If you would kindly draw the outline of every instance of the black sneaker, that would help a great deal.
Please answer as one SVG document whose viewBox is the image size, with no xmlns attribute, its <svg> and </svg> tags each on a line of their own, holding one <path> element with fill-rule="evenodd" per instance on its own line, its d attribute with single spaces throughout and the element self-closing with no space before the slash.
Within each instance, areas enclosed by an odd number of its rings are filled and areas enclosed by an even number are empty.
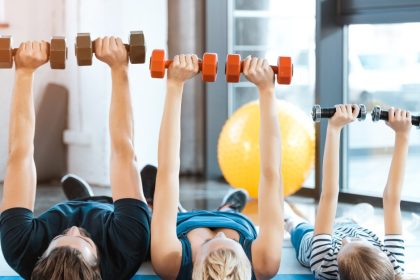
<svg viewBox="0 0 420 280">
<path fill-rule="evenodd" d="M 145 166 L 144 166 L 140 173 L 143 187 L 143 193 L 146 199 L 147 203 L 148 204 L 152 206 L 153 206 L 153 200 L 155 189 L 156 177 L 157 173 L 157 169 L 155 166 L 151 165 L 147 165 Z"/>
<path fill-rule="evenodd" d="M 248 200 L 249 196 L 246 190 L 242 189 L 232 189 L 224 197 L 220 207 L 218 208 L 220 209 L 226 206 L 233 210 L 237 212 L 242 212 Z"/>
<path fill-rule="evenodd" d="M 62 188 L 68 200 L 72 200 L 84 198 L 91 197 L 94 195 L 92 190 L 88 183 L 86 182 L 81 178 L 73 174 L 68 174 L 64 176 L 63 176 L 61 180 L 61 182 Z"/>
</svg>

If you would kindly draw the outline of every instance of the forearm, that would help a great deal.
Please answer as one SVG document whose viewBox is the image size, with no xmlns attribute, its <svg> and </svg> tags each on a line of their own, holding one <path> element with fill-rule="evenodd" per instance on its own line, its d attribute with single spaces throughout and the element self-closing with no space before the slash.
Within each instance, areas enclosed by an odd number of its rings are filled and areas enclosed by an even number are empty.
<svg viewBox="0 0 420 280">
<path fill-rule="evenodd" d="M 384 192 L 384 199 L 395 201 L 397 203 L 399 203 L 401 199 L 401 194 L 403 186 L 405 169 L 406 162 L 408 154 L 409 140 L 409 136 L 404 134 L 395 134 L 395 146 L 392 159 L 387 182 Z"/>
<path fill-rule="evenodd" d="M 33 145 L 35 130 L 35 115 L 32 89 L 33 79 L 33 72 L 16 71 L 15 83 L 13 92 L 10 117 L 9 136 L 9 158 L 21 157 L 28 157 L 33 158 L 34 144 Z"/>
<path fill-rule="evenodd" d="M 268 92 L 260 94 L 260 123 L 261 121 L 260 130 L 260 162 L 261 176 L 269 178 L 274 176 L 277 180 L 281 173 L 281 143 L 278 119 L 277 104 L 274 89 L 268 90 Z"/>
<path fill-rule="evenodd" d="M 329 125 L 327 129 L 326 143 L 325 146 L 323 162 L 323 171 L 322 192 L 316 217 L 315 228 L 315 234 L 329 234 L 332 232 L 336 211 L 339 189 L 339 160 L 340 138 L 341 129 L 334 128 Z"/>
<path fill-rule="evenodd" d="M 165 172 L 174 173 L 178 174 L 180 166 L 180 149 L 181 125 L 180 121 L 181 117 L 181 109 L 183 85 L 182 83 L 176 83 L 169 80 L 167 82 L 167 92 L 165 100 L 164 109 L 160 130 L 158 148 L 158 157 L 159 169 L 165 170 Z"/>
<path fill-rule="evenodd" d="M 327 130 L 327 134 L 324 153 L 323 164 L 322 194 L 333 197 L 338 196 L 339 190 L 339 167 L 340 145 L 340 136 L 341 132 L 339 129 L 328 126 Z"/>
<path fill-rule="evenodd" d="M 110 125 L 111 153 L 117 155 L 123 154 L 122 155 L 130 157 L 134 157 L 134 150 L 133 139 L 134 135 L 133 130 L 133 114 L 131 102 L 131 97 L 129 87 L 128 71 L 127 67 L 116 68 L 111 70 L 112 78 L 112 95 L 111 100 L 110 115 L 109 119 Z"/>
</svg>

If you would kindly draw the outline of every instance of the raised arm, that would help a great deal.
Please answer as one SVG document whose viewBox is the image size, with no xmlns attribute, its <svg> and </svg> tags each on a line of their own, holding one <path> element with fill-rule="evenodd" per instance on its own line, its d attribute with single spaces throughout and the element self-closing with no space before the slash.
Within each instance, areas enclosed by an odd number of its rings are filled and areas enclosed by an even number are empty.
<svg viewBox="0 0 420 280">
<path fill-rule="evenodd" d="M 133 116 L 128 75 L 128 59 L 127 52 L 120 38 L 108 37 L 96 39 L 96 57 L 100 60 L 108 64 L 111 70 L 112 82 L 112 95 L 111 100 L 109 122 L 111 145 L 111 158 L 110 169 L 112 195 L 114 201 L 124 198 L 131 198 L 146 201 L 144 197 L 134 147 Z"/>
<path fill-rule="evenodd" d="M 36 188 L 36 170 L 34 160 L 34 149 L 35 115 L 33 97 L 33 85 L 34 73 L 36 69 L 48 61 L 47 46 L 47 42 L 28 42 L 21 44 L 15 57 L 16 70 L 15 81 L 11 105 L 11 109 L 9 131 L 9 140 L 8 159 L 3 192 L 3 198 L 1 207 L 1 211 L 16 207 L 26 208 L 33 211 L 34 207 Z"/>
<path fill-rule="evenodd" d="M 387 183 L 383 195 L 384 216 L 385 232 L 386 235 L 397 235 L 402 234 L 402 224 L 400 204 L 401 200 L 401 194 L 403 186 L 405 167 L 408 153 L 409 141 L 409 137 L 412 126 L 411 123 L 411 116 L 409 112 L 398 109 L 391 108 L 388 113 L 389 117 L 387 124 L 395 131 L 395 145 Z"/>
<path fill-rule="evenodd" d="M 158 149 L 158 165 L 151 230 L 152 234 L 151 241 L 151 249 L 152 263 L 155 270 L 159 275 L 165 279 L 175 279 L 179 271 L 181 262 L 182 252 L 182 247 L 180 242 L 177 237 L 176 230 L 177 217 L 179 198 L 180 143 L 180 127 L 182 95 L 184 82 L 194 76 L 198 73 L 198 58 L 194 55 L 180 55 L 174 57 L 173 63 L 170 66 L 168 71 L 167 90 L 160 130 Z"/>
<path fill-rule="evenodd" d="M 257 86 L 259 94 L 260 116 L 260 167 L 259 198 L 258 202 L 260 230 L 257 238 L 252 245 L 252 261 L 254 271 L 258 279 L 270 279 L 277 274 L 280 265 L 284 230 L 283 219 L 283 188 L 281 172 L 281 143 L 278 119 L 277 102 L 274 90 L 274 74 L 266 60 L 248 57 L 244 62 L 244 73 L 247 79 Z"/>
<path fill-rule="evenodd" d="M 333 117 L 329 120 L 327 129 L 323 163 L 323 172 L 322 191 L 317 213 L 315 223 L 315 235 L 322 234 L 332 234 L 338 200 L 339 188 L 339 164 L 340 136 L 342 128 L 348 123 L 354 121 L 359 113 L 360 109 L 357 105 L 346 105 L 336 105 L 336 112 Z"/>
</svg>

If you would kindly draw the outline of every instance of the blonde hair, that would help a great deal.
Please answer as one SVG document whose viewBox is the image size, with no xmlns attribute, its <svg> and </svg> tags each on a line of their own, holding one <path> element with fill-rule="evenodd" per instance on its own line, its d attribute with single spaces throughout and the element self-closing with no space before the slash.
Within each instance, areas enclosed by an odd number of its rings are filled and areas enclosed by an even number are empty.
<svg viewBox="0 0 420 280">
<path fill-rule="evenodd" d="M 198 261 L 194 264 L 192 280 L 248 280 L 252 278 L 252 273 L 250 261 L 246 258 L 238 256 L 233 250 L 224 248 L 220 248 L 210 253 L 202 260 Z"/>
<path fill-rule="evenodd" d="M 395 275 L 393 266 L 389 259 L 376 248 L 368 246 L 362 246 L 355 248 L 347 253 L 345 257 L 338 258 L 338 263 L 339 275 L 341 280 L 392 280 L 401 279 L 399 275 Z"/>
</svg>

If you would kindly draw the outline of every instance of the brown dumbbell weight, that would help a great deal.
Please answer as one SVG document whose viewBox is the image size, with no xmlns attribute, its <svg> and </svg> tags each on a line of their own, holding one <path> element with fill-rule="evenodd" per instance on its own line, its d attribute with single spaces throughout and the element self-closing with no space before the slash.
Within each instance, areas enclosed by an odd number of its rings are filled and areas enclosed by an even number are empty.
<svg viewBox="0 0 420 280">
<path fill-rule="evenodd" d="M 290 57 L 283 57 L 279 56 L 276 66 L 270 65 L 274 72 L 277 76 L 277 84 L 290 84 L 293 74 L 293 67 L 292 62 Z M 243 71 L 243 61 L 241 61 L 241 56 L 238 54 L 228 54 L 227 56 L 225 69 L 226 79 L 227 82 L 236 83 L 240 81 L 240 75 Z"/>
<path fill-rule="evenodd" d="M 76 39 L 75 48 L 75 52 L 77 59 L 77 64 L 80 66 L 85 66 L 92 65 L 92 61 L 93 53 L 95 53 L 95 41 L 91 41 L 90 33 L 78 33 Z M 128 53 L 129 59 L 132 64 L 141 64 L 145 62 L 146 50 L 144 35 L 142 31 L 131 31 L 129 38 L 129 44 L 124 44 Z"/>
<path fill-rule="evenodd" d="M 51 69 L 65 69 L 65 65 L 67 57 L 67 49 L 65 37 L 54 36 L 48 44 L 48 51 Z M 0 36 L 0 68 L 13 68 L 13 57 L 16 53 L 18 49 L 12 47 L 12 36 Z"/>
</svg>

